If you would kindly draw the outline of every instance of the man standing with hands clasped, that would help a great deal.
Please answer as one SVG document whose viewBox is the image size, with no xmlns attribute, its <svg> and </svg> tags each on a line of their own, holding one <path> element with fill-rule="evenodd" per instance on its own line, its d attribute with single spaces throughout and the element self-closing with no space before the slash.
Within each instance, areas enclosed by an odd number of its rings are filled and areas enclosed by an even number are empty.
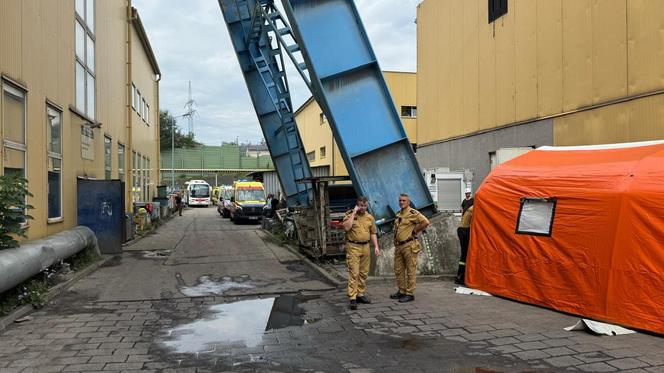
<svg viewBox="0 0 664 373">
<path fill-rule="evenodd" d="M 399 205 L 401 210 L 396 213 L 394 229 L 395 233 L 395 248 L 394 269 L 398 287 L 398 291 L 390 296 L 391 299 L 397 299 L 402 303 L 413 301 L 416 284 L 417 258 L 421 248 L 417 236 L 421 232 L 430 224 L 429 220 L 417 210 L 410 207 L 410 199 L 408 194 L 402 193 L 399 197 Z"/>
<path fill-rule="evenodd" d="M 373 244 L 376 257 L 380 256 L 376 232 L 375 218 L 368 211 L 368 199 L 360 195 L 353 210 L 348 211 L 345 216 L 342 225 L 346 233 L 346 260 L 349 274 L 348 279 L 348 296 L 350 300 L 350 310 L 356 310 L 358 303 L 366 304 L 371 303 L 365 294 L 366 288 L 366 280 L 368 276 L 370 264 L 370 249 L 369 242 Z"/>
</svg>

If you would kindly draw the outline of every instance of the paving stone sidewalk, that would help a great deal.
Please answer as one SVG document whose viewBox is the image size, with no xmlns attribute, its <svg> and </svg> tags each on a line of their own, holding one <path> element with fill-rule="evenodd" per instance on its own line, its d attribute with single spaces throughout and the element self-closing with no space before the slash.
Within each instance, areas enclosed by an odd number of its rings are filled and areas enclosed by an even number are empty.
<svg viewBox="0 0 664 373">
<path fill-rule="evenodd" d="M 386 298 L 393 290 L 385 283 L 372 287 L 377 301 L 350 314 L 352 322 L 367 332 L 381 334 L 406 334 L 457 341 L 475 350 L 477 354 L 499 356 L 512 360 L 527 362 L 531 367 L 552 370 L 598 372 L 622 371 L 637 372 L 664 372 L 664 337 L 641 333 L 617 336 L 599 336 L 580 331 L 569 332 L 562 329 L 576 323 L 579 318 L 545 309 L 495 297 L 454 294 L 455 285 L 450 282 L 433 282 L 419 285 L 416 302 L 401 305 Z"/>
<path fill-rule="evenodd" d="M 247 299 L 243 297 L 204 297 L 151 301 L 74 303 L 65 296 L 45 309 L 35 313 L 31 322 L 14 325 L 0 334 L 0 372 L 42 372 L 79 371 L 126 372 L 139 371 L 181 372 L 254 371 L 277 372 L 326 371 L 370 372 L 435 371 L 475 372 L 477 368 L 492 371 L 572 371 L 605 372 L 611 371 L 664 372 L 663 339 L 657 336 L 638 334 L 610 337 L 563 331 L 563 327 L 572 325 L 577 318 L 498 298 L 454 294 L 452 284 L 445 282 L 420 283 L 415 303 L 401 304 L 386 298 L 392 289 L 388 284 L 373 284 L 370 288 L 374 303 L 353 311 L 348 310 L 343 291 L 309 293 L 310 300 L 302 304 L 311 323 L 266 332 L 258 345 L 249 348 L 242 345 L 215 344 L 196 354 L 174 353 L 162 343 L 171 339 L 167 331 L 192 321 L 206 318 L 210 306 Z"/>
</svg>

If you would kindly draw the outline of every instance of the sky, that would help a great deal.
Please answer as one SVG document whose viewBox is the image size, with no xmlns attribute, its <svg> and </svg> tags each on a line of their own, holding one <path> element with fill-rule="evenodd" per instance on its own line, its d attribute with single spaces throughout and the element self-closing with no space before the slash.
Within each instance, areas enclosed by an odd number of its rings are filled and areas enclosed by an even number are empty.
<svg viewBox="0 0 664 373">
<path fill-rule="evenodd" d="M 137 8 L 158 61 L 162 75 L 160 86 L 160 107 L 175 116 L 183 115 L 188 97 L 188 81 L 192 83 L 192 94 L 198 114 L 194 120 L 195 139 L 207 145 L 219 145 L 223 142 L 235 141 L 256 143 L 262 139 L 261 130 L 217 1 L 213 0 L 133 0 L 133 6 Z M 416 71 L 416 6 L 422 0 L 355 0 L 357 6 L 382 70 Z M 298 74 L 291 70 L 288 75 L 293 103 L 296 109 L 311 95 Z M 185 133 L 188 126 L 186 119 L 178 119 L 179 126 Z"/>
</svg>

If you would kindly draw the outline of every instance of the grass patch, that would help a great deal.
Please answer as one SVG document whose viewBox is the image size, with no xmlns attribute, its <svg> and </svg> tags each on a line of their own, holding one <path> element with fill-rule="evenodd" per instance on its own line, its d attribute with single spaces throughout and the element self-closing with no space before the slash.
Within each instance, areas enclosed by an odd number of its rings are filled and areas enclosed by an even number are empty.
<svg viewBox="0 0 664 373">
<path fill-rule="evenodd" d="M 66 274 L 70 273 L 69 269 L 75 272 L 80 271 L 102 258 L 93 248 L 87 248 L 67 259 L 58 263 L 11 289 L 5 292 L 0 294 L 0 316 L 6 316 L 16 309 L 24 305 L 31 305 L 38 310 L 46 305 L 46 297 L 50 289 L 58 283 L 52 280 L 61 274 Z"/>
</svg>

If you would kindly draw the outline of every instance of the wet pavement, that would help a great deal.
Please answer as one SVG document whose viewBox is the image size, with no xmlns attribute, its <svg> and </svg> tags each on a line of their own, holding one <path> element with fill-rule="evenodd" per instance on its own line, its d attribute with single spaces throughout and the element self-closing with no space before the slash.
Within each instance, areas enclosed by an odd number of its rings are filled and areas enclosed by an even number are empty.
<svg viewBox="0 0 664 373">
<path fill-rule="evenodd" d="M 416 302 L 401 304 L 387 298 L 394 288 L 390 281 L 370 281 L 369 293 L 374 303 L 349 311 L 343 289 L 334 289 L 290 252 L 269 242 L 251 225 L 235 225 L 217 215 L 213 209 L 187 209 L 183 218 L 176 218 L 161 227 L 157 233 L 126 248 L 126 252 L 75 285 L 42 310 L 32 313 L 33 319 L 0 332 L 0 372 L 130 372 L 134 371 L 175 372 L 454 372 L 607 371 L 664 372 L 663 339 L 642 333 L 615 337 L 599 337 L 580 332 L 566 332 L 562 328 L 576 323 L 574 317 L 494 297 L 455 294 L 451 282 L 419 282 Z"/>
</svg>

